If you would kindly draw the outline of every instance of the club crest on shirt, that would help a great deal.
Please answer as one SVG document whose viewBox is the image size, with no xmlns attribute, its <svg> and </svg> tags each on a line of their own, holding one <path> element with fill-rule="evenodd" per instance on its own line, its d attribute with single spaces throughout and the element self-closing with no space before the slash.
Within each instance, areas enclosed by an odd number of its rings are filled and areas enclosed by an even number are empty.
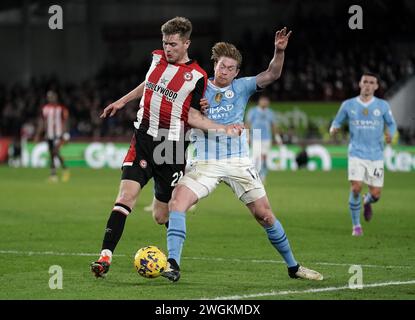
<svg viewBox="0 0 415 320">
<path fill-rule="evenodd" d="M 140 168 L 141 166 L 144 170 L 147 166 L 147 161 L 143 159 L 139 161 Z"/>
<path fill-rule="evenodd" d="M 183 74 L 184 80 L 189 81 L 191 81 L 193 78 L 193 74 L 189 72 L 186 72 Z"/>
<path fill-rule="evenodd" d="M 363 110 L 363 115 L 368 116 L 368 110 L 369 109 L 365 108 Z"/>
<path fill-rule="evenodd" d="M 379 116 L 381 115 L 381 111 L 379 109 L 375 109 L 373 112 L 373 115 L 378 117 Z"/>
<path fill-rule="evenodd" d="M 220 103 L 222 99 L 223 96 L 221 92 L 217 92 L 214 98 L 214 99 L 216 103 Z"/>
<path fill-rule="evenodd" d="M 233 98 L 234 96 L 234 92 L 231 90 L 226 90 L 225 93 L 225 97 L 229 99 Z"/>
</svg>

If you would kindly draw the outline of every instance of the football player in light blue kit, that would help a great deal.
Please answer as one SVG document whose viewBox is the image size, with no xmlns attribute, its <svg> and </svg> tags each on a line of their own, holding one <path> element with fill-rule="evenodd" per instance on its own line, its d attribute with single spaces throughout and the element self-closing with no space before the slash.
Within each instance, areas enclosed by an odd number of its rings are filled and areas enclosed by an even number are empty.
<svg viewBox="0 0 415 320">
<path fill-rule="evenodd" d="M 200 199 L 209 195 L 216 187 L 222 181 L 232 188 L 237 197 L 245 204 L 264 229 L 271 243 L 284 259 L 288 268 L 289 277 L 316 280 L 323 280 L 322 274 L 299 265 L 294 257 L 282 225 L 275 217 L 272 211 L 263 185 L 250 159 L 245 129 L 240 137 L 229 138 L 223 134 L 216 132 L 205 133 L 194 130 L 194 143 L 196 150 L 196 159 L 191 168 L 178 183 L 169 202 L 169 225 L 167 235 L 168 257 L 168 266 L 162 275 L 172 281 L 177 281 L 180 277 L 180 270 L 179 266 L 183 244 L 186 237 L 185 211 Z M 284 52 L 290 35 L 285 28 L 276 33 L 274 56 L 267 70 L 253 77 L 235 79 L 239 71 L 242 57 L 238 50 L 232 44 L 221 42 L 216 44 L 212 49 L 212 59 L 214 63 L 214 77 L 209 80 L 205 96 L 209 102 L 208 115 L 210 119 L 222 124 L 243 121 L 246 105 L 251 95 L 256 92 L 257 88 L 264 88 L 280 77 L 284 59 Z"/>
<path fill-rule="evenodd" d="M 347 121 L 349 126 L 350 136 L 348 163 L 348 178 L 351 184 L 351 189 L 349 197 L 349 208 L 352 220 L 353 227 L 352 236 L 363 236 L 363 231 L 360 221 L 360 216 L 361 202 L 360 195 L 363 183 L 368 185 L 369 191 L 364 197 L 364 217 L 367 222 L 372 218 L 372 211 L 371 204 L 379 200 L 384 180 L 384 164 L 383 160 L 384 140 L 389 144 L 396 131 L 396 125 L 389 104 L 385 100 L 374 97 L 374 93 L 378 88 L 378 78 L 375 74 L 369 73 L 364 73 L 359 83 L 360 91 L 360 96 L 344 101 L 331 126 L 329 134 L 333 135 L 338 132 L 343 122 Z"/>
<path fill-rule="evenodd" d="M 276 116 L 274 112 L 269 108 L 270 104 L 270 98 L 262 93 L 258 100 L 258 105 L 250 109 L 247 114 L 245 124 L 246 128 L 250 129 L 251 137 L 250 137 L 252 156 L 252 160 L 260 176 L 261 180 L 265 185 L 266 176 L 268 172 L 267 163 L 267 157 L 272 145 L 277 144 L 276 139 L 277 135 Z"/>
</svg>

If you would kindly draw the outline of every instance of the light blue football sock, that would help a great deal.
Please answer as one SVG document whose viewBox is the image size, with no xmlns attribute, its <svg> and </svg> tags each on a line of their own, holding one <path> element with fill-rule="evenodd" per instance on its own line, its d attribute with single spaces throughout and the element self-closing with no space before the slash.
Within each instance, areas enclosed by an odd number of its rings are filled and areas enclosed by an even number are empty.
<svg viewBox="0 0 415 320">
<path fill-rule="evenodd" d="M 380 199 L 378 198 L 373 197 L 371 193 L 369 192 L 365 195 L 364 199 L 364 203 L 366 204 L 369 203 L 369 204 L 377 202 Z"/>
<path fill-rule="evenodd" d="M 284 230 L 280 222 L 276 219 L 275 223 L 269 227 L 264 227 L 265 230 L 271 243 L 277 250 L 281 255 L 285 261 L 288 267 L 293 267 L 298 264 L 294 257 Z"/>
<path fill-rule="evenodd" d="M 167 240 L 168 254 L 168 258 L 174 259 L 180 266 L 180 261 L 182 249 L 184 242 L 186 238 L 186 216 L 184 212 L 173 211 L 169 213 L 169 224 L 167 232 Z"/>
<path fill-rule="evenodd" d="M 360 194 L 355 195 L 351 190 L 349 197 L 349 206 L 352 222 L 353 226 L 361 225 L 360 224 L 360 215 L 361 203 Z"/>
</svg>

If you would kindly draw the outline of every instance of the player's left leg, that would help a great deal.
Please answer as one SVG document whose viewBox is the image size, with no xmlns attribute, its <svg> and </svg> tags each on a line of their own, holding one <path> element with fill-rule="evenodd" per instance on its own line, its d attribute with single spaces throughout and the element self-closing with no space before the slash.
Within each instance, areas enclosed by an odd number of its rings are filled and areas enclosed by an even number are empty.
<svg viewBox="0 0 415 320">
<path fill-rule="evenodd" d="M 364 195 L 364 201 L 363 199 L 364 207 L 364 217 L 366 221 L 370 221 L 373 215 L 373 212 L 371 204 L 376 202 L 380 199 L 382 187 L 367 186 L 369 187 L 369 192 Z"/>
<path fill-rule="evenodd" d="M 56 173 L 56 168 L 54 160 L 55 153 L 54 150 L 54 141 L 53 139 L 49 139 L 47 140 L 50 159 L 50 175 L 48 180 L 51 182 L 56 182 L 58 181 Z"/>
<path fill-rule="evenodd" d="M 383 160 L 377 160 L 375 161 L 367 161 L 367 168 L 366 175 L 364 181 L 369 187 L 369 192 L 365 195 L 363 200 L 364 208 L 364 217 L 366 221 L 370 221 L 372 217 L 373 213 L 371 204 L 376 202 L 380 199 L 381 193 L 382 188 L 384 183 L 384 164 Z"/>
<path fill-rule="evenodd" d="M 283 227 L 273 214 L 268 199 L 266 195 L 257 198 L 260 193 L 256 188 L 247 192 L 241 200 L 250 198 L 255 200 L 246 204 L 246 205 L 257 221 L 265 230 L 269 240 L 276 250 L 280 253 L 287 265 L 288 273 L 291 278 L 300 278 L 312 280 L 323 280 L 323 276 L 319 273 L 313 270 L 300 266 L 294 257 L 287 237 Z"/>
<path fill-rule="evenodd" d="M 70 175 L 70 173 L 65 164 L 64 158 L 62 156 L 60 152 L 60 149 L 63 144 L 63 140 L 60 140 L 56 142 L 54 148 L 54 157 L 58 158 L 60 165 L 63 170 L 62 177 L 62 181 L 65 182 L 69 181 Z"/>
</svg>

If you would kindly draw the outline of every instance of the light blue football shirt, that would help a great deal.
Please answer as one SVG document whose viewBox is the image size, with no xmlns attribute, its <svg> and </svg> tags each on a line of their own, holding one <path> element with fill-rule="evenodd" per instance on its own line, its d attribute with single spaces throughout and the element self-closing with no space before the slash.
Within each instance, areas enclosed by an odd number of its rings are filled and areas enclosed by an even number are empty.
<svg viewBox="0 0 415 320">
<path fill-rule="evenodd" d="M 271 109 L 267 108 L 264 109 L 259 106 L 249 109 L 246 119 L 250 124 L 251 129 L 255 129 L 260 130 L 261 135 L 257 138 L 267 141 L 267 140 L 272 141 L 272 125 L 276 125 L 276 118 L 275 114 Z M 253 135 L 254 139 L 256 135 Z"/>
<path fill-rule="evenodd" d="M 375 97 L 367 103 L 363 103 L 358 96 L 343 102 L 332 124 L 332 128 L 340 128 L 343 122 L 348 121 L 350 134 L 349 152 L 349 156 L 373 161 L 378 160 L 383 160 L 384 140 L 384 129 L 385 123 L 392 137 L 396 131 L 396 124 L 389 105 L 387 101 Z"/>
<path fill-rule="evenodd" d="M 223 88 L 216 87 L 209 79 L 205 95 L 209 103 L 209 105 L 207 117 L 215 122 L 226 125 L 236 123 L 243 123 L 246 106 L 250 96 L 256 92 L 256 76 L 236 79 L 227 87 Z M 224 159 L 238 157 L 249 157 L 249 150 L 246 135 L 246 130 L 238 137 L 231 137 L 225 134 L 209 133 L 204 133 L 199 130 L 192 130 L 192 139 L 195 149 L 195 160 L 201 160 Z"/>
</svg>

